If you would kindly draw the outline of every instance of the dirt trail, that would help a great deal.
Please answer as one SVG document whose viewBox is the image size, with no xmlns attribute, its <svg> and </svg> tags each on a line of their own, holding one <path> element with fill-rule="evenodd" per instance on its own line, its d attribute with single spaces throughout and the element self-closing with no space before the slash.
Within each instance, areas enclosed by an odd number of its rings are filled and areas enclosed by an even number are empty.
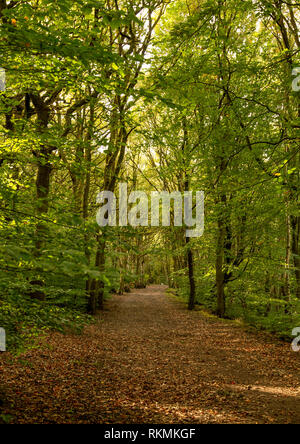
<svg viewBox="0 0 300 444">
<path fill-rule="evenodd" d="M 9 401 L 14 403 L 14 407 L 7 408 L 5 413 L 13 416 L 12 422 L 21 423 L 238 423 L 300 423 L 300 353 L 291 352 L 290 345 L 277 341 L 273 342 L 265 336 L 249 333 L 229 323 L 202 316 L 197 312 L 189 312 L 178 302 L 165 295 L 163 286 L 152 286 L 142 290 L 135 290 L 129 294 L 113 297 L 95 324 L 87 328 L 82 336 L 51 334 L 46 347 L 28 352 L 15 360 L 1 357 L 0 364 L 3 375 L 1 379 L 6 387 Z"/>
</svg>

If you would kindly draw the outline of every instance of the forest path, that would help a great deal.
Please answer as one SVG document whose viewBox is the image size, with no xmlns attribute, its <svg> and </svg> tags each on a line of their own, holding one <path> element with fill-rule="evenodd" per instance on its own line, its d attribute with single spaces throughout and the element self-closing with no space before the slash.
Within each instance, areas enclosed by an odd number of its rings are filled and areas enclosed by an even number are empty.
<svg viewBox="0 0 300 444">
<path fill-rule="evenodd" d="M 204 316 L 197 312 L 188 312 L 181 303 L 166 295 L 162 286 L 153 286 L 121 296 L 113 296 L 95 324 L 87 328 L 82 336 L 51 334 L 46 345 L 40 349 L 27 352 L 17 359 L 7 356 L 0 361 L 3 373 L 2 379 L 7 391 L 9 400 L 14 402 L 14 408 L 7 408 L 5 413 L 13 416 L 12 422 L 23 423 L 237 423 L 300 423 L 300 353 L 292 352 L 289 344 L 274 341 L 262 334 L 249 333 L 231 323 Z"/>
</svg>

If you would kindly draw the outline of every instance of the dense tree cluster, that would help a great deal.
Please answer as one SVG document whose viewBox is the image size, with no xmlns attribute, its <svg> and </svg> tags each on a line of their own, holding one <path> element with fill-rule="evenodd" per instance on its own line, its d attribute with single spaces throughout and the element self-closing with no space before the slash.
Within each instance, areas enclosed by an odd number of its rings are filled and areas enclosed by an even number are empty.
<svg viewBox="0 0 300 444">
<path fill-rule="evenodd" d="M 29 328 L 82 326 L 87 320 L 85 313 L 94 314 L 110 293 L 129 291 L 132 286 L 142 287 L 152 282 L 165 283 L 186 300 L 191 310 L 198 303 L 222 317 L 239 318 L 287 336 L 299 322 L 300 279 L 299 152 L 300 100 L 297 79 L 300 46 L 299 35 L 300 9 L 297 3 L 278 0 L 173 0 L 55 0 L 10 1 L 0 0 L 1 65 L 6 75 L 6 89 L 0 92 L 0 325 L 7 329 L 12 342 L 27 334 Z M 205 232 L 201 238 L 186 238 L 184 227 L 99 227 L 96 222 L 96 195 L 102 190 L 116 192 L 119 182 L 126 182 L 130 191 L 205 191 Z"/>
</svg>

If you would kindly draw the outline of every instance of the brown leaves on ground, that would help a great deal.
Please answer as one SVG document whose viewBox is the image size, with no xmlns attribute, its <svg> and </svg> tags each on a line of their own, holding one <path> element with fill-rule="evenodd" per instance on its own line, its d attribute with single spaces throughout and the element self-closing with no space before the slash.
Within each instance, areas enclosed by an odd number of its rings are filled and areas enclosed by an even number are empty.
<svg viewBox="0 0 300 444">
<path fill-rule="evenodd" d="M 5 388 L 7 400 L 2 414 L 15 423 L 197 423 L 300 423 L 300 353 L 292 352 L 290 345 L 270 339 L 266 336 L 250 333 L 229 323 L 202 316 L 199 312 L 188 312 L 182 305 L 165 295 L 161 286 L 153 286 L 122 296 L 114 296 L 94 325 L 88 327 L 82 336 L 53 333 L 39 350 L 32 350 L 15 359 L 8 354 L 0 357 L 1 383 Z"/>
</svg>

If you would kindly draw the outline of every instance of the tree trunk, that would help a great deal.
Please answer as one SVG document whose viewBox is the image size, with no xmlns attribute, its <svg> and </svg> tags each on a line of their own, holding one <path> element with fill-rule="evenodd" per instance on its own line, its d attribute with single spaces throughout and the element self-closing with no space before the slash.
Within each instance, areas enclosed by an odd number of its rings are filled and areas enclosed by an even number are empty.
<svg viewBox="0 0 300 444">
<path fill-rule="evenodd" d="M 291 215 L 290 217 L 291 221 L 292 237 L 292 246 L 291 246 L 294 263 L 295 270 L 296 284 L 296 296 L 299 300 L 300 298 L 300 265 L 299 248 L 300 226 L 300 217 L 298 216 Z"/>
<path fill-rule="evenodd" d="M 195 288 L 194 269 L 193 254 L 190 243 L 190 238 L 186 237 L 186 244 L 188 249 L 187 252 L 188 273 L 189 279 L 189 290 L 190 288 L 188 307 L 189 310 L 193 310 L 195 307 Z"/>
<path fill-rule="evenodd" d="M 225 315 L 226 304 L 225 306 L 225 293 L 224 286 L 225 286 L 223 265 L 224 255 L 224 248 L 225 234 L 224 223 L 223 219 L 222 214 L 218 222 L 218 233 L 216 255 L 216 278 L 217 300 L 217 315 L 223 319 Z"/>
<path fill-rule="evenodd" d="M 50 176 L 51 176 L 52 166 L 50 160 L 51 153 L 56 148 L 45 146 L 43 146 L 39 152 L 35 154 L 38 161 L 38 167 L 36 181 L 36 196 L 37 200 L 36 213 L 38 220 L 35 233 L 35 248 L 34 255 L 38 258 L 42 255 L 42 251 L 47 235 L 47 231 L 46 222 L 42 219 L 48 214 L 49 206 Z M 50 108 L 39 95 L 32 94 L 29 97 L 33 104 L 37 113 L 37 119 L 39 131 L 42 135 L 46 131 L 50 118 Z M 31 296 L 35 299 L 37 294 L 39 299 L 45 299 L 45 293 L 41 290 L 32 292 Z M 38 282 L 41 287 L 43 286 L 43 282 L 39 280 L 35 280 L 34 283 Z"/>
<path fill-rule="evenodd" d="M 39 158 L 37 175 L 36 182 L 36 186 L 37 208 L 36 213 L 39 218 L 36 226 L 35 237 L 35 256 L 40 258 L 41 253 L 45 240 L 47 229 L 45 223 L 42 219 L 44 215 L 48 214 L 49 204 L 50 178 L 52 167 L 49 161 L 49 156 L 47 152 Z"/>
</svg>

